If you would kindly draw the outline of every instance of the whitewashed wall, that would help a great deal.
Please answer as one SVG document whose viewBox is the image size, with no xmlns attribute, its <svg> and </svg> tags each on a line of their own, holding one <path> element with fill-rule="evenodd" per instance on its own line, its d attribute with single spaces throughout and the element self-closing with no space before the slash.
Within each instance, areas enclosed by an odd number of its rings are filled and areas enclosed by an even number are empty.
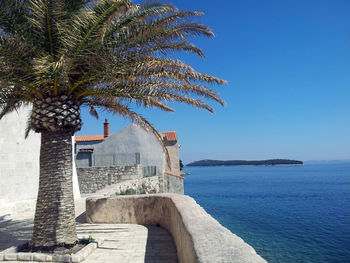
<svg viewBox="0 0 350 263">
<path fill-rule="evenodd" d="M 140 163 L 143 167 L 150 166 L 157 166 L 156 175 L 162 175 L 164 171 L 164 167 L 165 163 L 163 150 L 160 144 L 156 138 L 153 134 L 148 133 L 140 127 L 134 124 L 132 124 L 118 132 L 108 137 L 101 143 L 97 144 L 93 146 L 94 150 L 94 154 L 126 154 L 133 153 L 129 156 L 131 157 L 129 164 L 135 164 L 135 160 L 134 153 L 140 153 Z"/>
<path fill-rule="evenodd" d="M 16 203 L 26 200 L 36 199 L 38 190 L 39 172 L 40 138 L 40 134 L 31 132 L 26 140 L 24 135 L 26 126 L 31 107 L 27 106 L 28 107 L 23 107 L 17 112 L 15 111 L 3 117 L 0 121 L 0 209 L 3 214 L 9 210 L 14 209 Z M 77 183 L 76 172 L 74 171 L 75 178 L 73 178 L 74 186 L 74 191 L 75 197 L 80 197 L 79 189 Z"/>
<path fill-rule="evenodd" d="M 38 189 L 39 169 L 40 139 L 40 134 L 31 132 L 26 140 L 24 136 L 26 125 L 30 111 L 30 107 L 24 107 L 17 112 L 15 111 L 5 116 L 0 121 L 0 200 L 7 201 L 16 201 L 36 198 Z"/>
</svg>

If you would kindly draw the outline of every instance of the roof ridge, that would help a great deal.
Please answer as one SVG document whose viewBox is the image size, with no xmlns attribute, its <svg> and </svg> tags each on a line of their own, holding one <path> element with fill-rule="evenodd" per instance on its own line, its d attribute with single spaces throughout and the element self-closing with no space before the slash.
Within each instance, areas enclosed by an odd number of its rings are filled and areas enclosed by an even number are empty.
<svg viewBox="0 0 350 263">
<path fill-rule="evenodd" d="M 104 140 L 104 135 L 81 135 L 79 136 L 75 136 L 75 142 L 80 141 L 95 141 Z"/>
<path fill-rule="evenodd" d="M 79 135 L 75 136 L 75 142 L 79 141 L 82 142 L 91 141 L 95 141 L 104 140 L 105 138 L 103 134 L 98 134 L 100 135 Z M 167 141 L 176 141 L 178 140 L 177 136 L 176 131 L 166 131 L 164 132 L 158 132 L 163 135 L 164 135 Z"/>
</svg>

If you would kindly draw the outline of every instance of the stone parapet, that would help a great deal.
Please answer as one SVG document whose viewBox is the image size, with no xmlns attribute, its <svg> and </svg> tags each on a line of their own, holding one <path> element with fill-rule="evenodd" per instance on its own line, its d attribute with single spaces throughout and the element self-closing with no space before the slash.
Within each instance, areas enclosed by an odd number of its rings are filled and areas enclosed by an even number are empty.
<svg viewBox="0 0 350 263">
<path fill-rule="evenodd" d="M 107 197 L 94 197 L 86 199 L 86 218 L 88 223 L 126 223 L 160 225 L 168 230 L 172 235 L 176 245 L 179 262 L 258 262 L 267 262 L 257 254 L 254 249 L 237 236 L 221 225 L 202 208 L 189 196 L 174 194 L 153 194 L 151 195 Z"/>
</svg>

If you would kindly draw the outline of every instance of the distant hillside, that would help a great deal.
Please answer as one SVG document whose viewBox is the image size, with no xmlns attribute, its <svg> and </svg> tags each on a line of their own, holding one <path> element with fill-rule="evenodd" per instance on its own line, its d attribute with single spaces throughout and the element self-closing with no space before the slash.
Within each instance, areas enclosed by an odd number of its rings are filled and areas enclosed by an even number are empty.
<svg viewBox="0 0 350 263">
<path fill-rule="evenodd" d="M 187 166 L 232 166 L 253 165 L 264 165 L 262 166 L 271 165 L 303 165 L 302 161 L 283 159 L 272 159 L 270 160 L 249 161 L 243 160 L 230 160 L 226 161 L 218 160 L 202 160 L 189 163 Z"/>
</svg>

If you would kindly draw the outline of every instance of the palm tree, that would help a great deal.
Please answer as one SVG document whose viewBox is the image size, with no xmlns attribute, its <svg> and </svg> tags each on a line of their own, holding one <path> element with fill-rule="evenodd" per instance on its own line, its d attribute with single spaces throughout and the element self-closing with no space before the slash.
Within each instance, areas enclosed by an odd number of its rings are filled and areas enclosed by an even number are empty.
<svg viewBox="0 0 350 263">
<path fill-rule="evenodd" d="M 169 54 L 181 51 L 191 52 L 204 57 L 201 50 L 188 41 L 188 37 L 201 36 L 213 37 L 212 31 L 207 27 L 194 21 L 194 17 L 202 15 L 202 12 L 180 11 L 170 4 L 150 1 L 142 5 L 136 5 L 127 0 L 7 0 L 0 3 L 0 119 L 6 114 L 28 103 L 33 105 L 26 134 L 31 130 L 41 133 L 40 168 L 39 188 L 34 223 L 34 232 L 30 244 L 33 249 L 73 245 L 78 241 L 75 227 L 72 174 L 71 136 L 81 128 L 80 106 L 87 106 L 93 116 L 98 117 L 96 109 L 103 109 L 130 119 L 152 133 L 162 142 L 160 135 L 146 119 L 132 110 L 133 106 L 153 107 L 168 111 L 174 111 L 167 102 L 180 102 L 213 112 L 213 108 L 205 102 L 212 100 L 224 104 L 219 95 L 204 84 L 224 84 L 225 81 L 212 76 L 196 72 L 192 67 L 178 60 L 169 58 Z"/>
</svg>

